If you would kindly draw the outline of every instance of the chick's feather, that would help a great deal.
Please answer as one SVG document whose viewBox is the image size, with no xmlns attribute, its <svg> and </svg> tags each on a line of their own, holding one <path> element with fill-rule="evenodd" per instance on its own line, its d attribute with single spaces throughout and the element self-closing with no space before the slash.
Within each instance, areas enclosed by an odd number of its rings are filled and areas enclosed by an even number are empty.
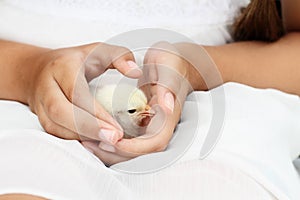
<svg viewBox="0 0 300 200">
<path fill-rule="evenodd" d="M 127 138 L 140 136 L 144 133 L 143 120 L 154 115 L 150 111 L 149 107 L 147 104 L 147 99 L 145 95 L 141 90 L 134 86 L 126 84 L 110 84 L 97 88 L 95 92 L 95 98 L 104 108 L 107 111 L 117 120 L 124 130 L 125 136 Z"/>
</svg>

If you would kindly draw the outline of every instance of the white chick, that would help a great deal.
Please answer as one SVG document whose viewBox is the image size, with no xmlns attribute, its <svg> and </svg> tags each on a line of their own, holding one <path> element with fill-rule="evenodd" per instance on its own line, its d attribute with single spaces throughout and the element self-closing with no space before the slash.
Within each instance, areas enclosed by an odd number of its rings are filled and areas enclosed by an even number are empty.
<svg viewBox="0 0 300 200">
<path fill-rule="evenodd" d="M 145 134 L 145 127 L 151 118 L 155 114 L 151 111 L 151 107 L 147 103 L 147 99 L 144 93 L 139 89 L 131 85 L 125 84 L 110 84 L 96 89 L 95 94 L 95 98 L 117 121 L 121 125 L 124 130 L 124 138 L 130 138 L 139 136 Z"/>
</svg>

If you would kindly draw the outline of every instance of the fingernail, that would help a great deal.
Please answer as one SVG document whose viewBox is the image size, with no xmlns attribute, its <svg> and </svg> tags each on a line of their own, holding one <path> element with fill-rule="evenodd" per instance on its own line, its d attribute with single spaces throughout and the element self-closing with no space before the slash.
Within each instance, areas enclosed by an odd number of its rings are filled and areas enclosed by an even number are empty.
<svg viewBox="0 0 300 200">
<path fill-rule="evenodd" d="M 106 144 L 102 142 L 99 144 L 99 148 L 101 148 L 103 150 L 110 152 L 115 152 L 116 151 L 114 147 L 110 145 Z"/>
<path fill-rule="evenodd" d="M 131 68 L 127 73 L 126 75 L 132 76 L 135 77 L 140 77 L 142 75 L 142 71 L 136 63 L 132 61 L 127 61 L 128 66 Z"/>
<path fill-rule="evenodd" d="M 173 113 L 174 107 L 174 99 L 173 95 L 169 92 L 165 94 L 164 99 L 165 104 L 167 108 L 171 110 Z"/>
<path fill-rule="evenodd" d="M 139 69 L 139 67 L 135 62 L 131 61 L 127 61 L 128 66 L 132 69 Z"/>
<path fill-rule="evenodd" d="M 118 140 L 119 139 L 118 135 L 119 135 L 115 130 L 101 129 L 99 133 L 99 137 L 101 141 L 110 143 L 111 144 L 115 144 Z"/>
</svg>

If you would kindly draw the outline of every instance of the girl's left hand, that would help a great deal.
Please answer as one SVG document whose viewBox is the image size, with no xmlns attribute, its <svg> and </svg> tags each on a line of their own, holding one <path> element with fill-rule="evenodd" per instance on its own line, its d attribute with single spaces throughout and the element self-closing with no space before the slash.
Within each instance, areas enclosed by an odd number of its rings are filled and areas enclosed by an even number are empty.
<svg viewBox="0 0 300 200">
<path fill-rule="evenodd" d="M 134 158 L 141 155 L 157 152 L 164 151 L 168 145 L 180 117 L 183 103 L 190 90 L 187 79 L 187 74 L 188 62 L 187 62 L 175 53 L 175 47 L 168 43 L 158 43 L 151 47 L 146 54 L 144 62 L 143 75 L 139 80 L 139 84 L 144 91 L 150 101 L 149 102 L 151 106 L 155 111 L 155 115 L 150 122 L 146 130 L 146 134 L 137 138 L 127 139 L 122 139 L 114 145 L 110 145 L 100 142 L 83 141 L 83 145 L 90 150 L 107 165 L 111 165 Z"/>
<path fill-rule="evenodd" d="M 178 101 L 175 101 L 172 93 L 167 91 L 170 108 L 164 107 L 159 105 L 157 101 L 157 96 L 154 96 L 151 100 L 151 105 L 156 114 L 151 120 L 146 130 L 146 134 L 142 136 L 130 139 L 122 139 L 114 145 L 109 145 L 102 142 L 93 141 L 83 141 L 82 144 L 96 155 L 102 161 L 107 165 L 111 165 L 134 158 L 138 156 L 151 153 L 164 151 L 168 145 L 178 121 L 179 121 L 181 110 Z M 157 88 L 154 90 L 166 90 L 166 88 L 160 88 L 163 86 L 152 86 Z M 173 108 L 171 111 L 171 106 Z"/>
</svg>

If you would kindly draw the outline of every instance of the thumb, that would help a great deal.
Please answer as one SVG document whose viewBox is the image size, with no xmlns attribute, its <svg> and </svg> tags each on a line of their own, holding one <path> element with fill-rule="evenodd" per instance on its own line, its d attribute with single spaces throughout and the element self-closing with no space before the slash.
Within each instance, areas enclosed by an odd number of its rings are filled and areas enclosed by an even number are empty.
<svg viewBox="0 0 300 200">
<path fill-rule="evenodd" d="M 115 68 L 121 73 L 126 76 L 130 78 L 138 78 L 142 75 L 142 71 L 136 63 L 132 60 L 128 60 L 122 57 L 117 60 L 113 62 L 113 67 Z"/>
<path fill-rule="evenodd" d="M 95 44 L 90 44 L 77 47 L 80 48 L 84 51 L 87 56 L 85 63 L 85 69 L 86 67 L 85 73 L 89 81 L 96 77 L 105 72 L 109 68 L 114 68 L 124 75 L 131 78 L 137 78 L 142 75 L 142 71 L 136 63 L 132 52 L 128 48 L 102 43 L 93 43 Z"/>
<path fill-rule="evenodd" d="M 119 46 L 110 45 L 109 53 L 111 64 L 110 68 L 114 68 L 124 75 L 130 78 L 138 78 L 142 75 L 142 71 L 139 67 L 135 62 L 135 59 L 133 54 L 129 49 L 125 47 Z"/>
<path fill-rule="evenodd" d="M 139 66 L 135 63 L 135 59 L 133 54 L 128 48 L 120 46 L 112 46 L 111 44 L 110 55 L 110 59 L 112 64 L 111 68 L 112 67 L 116 69 L 121 73 L 126 76 L 130 78 L 138 78 L 142 75 L 142 71 Z"/>
</svg>

